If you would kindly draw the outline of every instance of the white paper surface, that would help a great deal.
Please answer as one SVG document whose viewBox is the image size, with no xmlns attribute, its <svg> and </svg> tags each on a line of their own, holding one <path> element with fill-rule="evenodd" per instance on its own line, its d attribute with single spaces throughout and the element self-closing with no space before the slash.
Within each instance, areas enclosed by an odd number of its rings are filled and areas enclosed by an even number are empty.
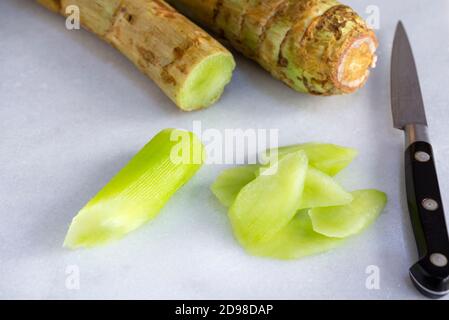
<svg viewBox="0 0 449 320">
<path fill-rule="evenodd" d="M 405 205 L 403 179 L 403 134 L 392 128 L 389 97 L 390 52 L 396 21 L 402 18 L 409 33 L 418 66 L 432 140 L 435 150 L 442 194 L 449 209 L 449 143 L 447 129 L 449 122 L 448 102 L 449 40 L 449 2 L 442 0 L 429 2 L 417 0 L 397 1 L 384 0 L 346 1 L 367 18 L 366 7 L 373 4 L 380 9 L 380 29 L 376 31 L 380 41 L 378 65 L 365 88 L 352 95 L 326 98 L 298 94 L 270 76 L 254 63 L 236 54 L 238 66 L 233 79 L 219 103 L 204 111 L 189 113 L 180 112 L 157 87 L 118 52 L 87 32 L 66 30 L 63 18 L 40 7 L 32 1 L 1 0 L 0 5 L 0 187 L 0 298 L 44 298 L 71 299 L 90 298 L 285 299 L 321 298 L 328 299 L 421 298 L 408 279 L 408 269 L 417 259 L 414 241 Z M 336 250 L 316 256 L 289 262 L 251 257 L 244 253 L 233 238 L 225 212 L 208 189 L 223 166 L 205 166 L 165 207 L 158 218 L 118 242 L 97 249 L 69 251 L 61 247 L 69 223 L 78 210 L 159 130 L 168 127 L 191 129 L 193 120 L 201 120 L 203 128 L 279 128 L 281 145 L 318 140 L 359 148 L 360 156 L 337 178 L 348 189 L 377 188 L 387 192 L 389 200 L 386 210 L 373 227 Z M 370 265 L 380 270 L 380 289 L 371 291 L 365 287 Z M 79 289 L 73 287 L 70 282 L 75 271 L 79 271 Z"/>
</svg>

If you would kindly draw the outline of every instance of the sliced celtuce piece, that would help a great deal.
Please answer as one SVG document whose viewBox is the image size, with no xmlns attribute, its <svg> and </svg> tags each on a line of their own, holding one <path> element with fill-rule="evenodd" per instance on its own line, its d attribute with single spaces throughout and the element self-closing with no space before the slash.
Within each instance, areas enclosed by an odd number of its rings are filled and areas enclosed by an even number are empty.
<svg viewBox="0 0 449 320">
<path fill-rule="evenodd" d="M 385 193 L 375 190 L 360 190 L 352 192 L 354 200 L 349 205 L 323 208 L 314 208 L 309 211 L 313 226 L 314 231 L 329 237 L 335 237 L 342 238 L 354 235 L 359 233 L 373 223 L 385 207 L 387 200 Z"/>
<path fill-rule="evenodd" d="M 235 236 L 248 253 L 252 255 L 282 259 L 295 259 L 329 250 L 341 244 L 344 238 L 359 233 L 373 222 L 384 208 L 386 201 L 385 193 L 375 190 L 361 190 L 350 193 L 346 192 L 333 178 L 324 172 L 335 174 L 348 165 L 356 155 L 356 150 L 329 144 L 309 143 L 270 150 L 265 153 L 263 158 L 270 160 L 269 165 L 250 165 L 228 169 L 221 173 L 212 186 L 212 191 L 224 206 L 230 206 L 229 215 Z M 301 184 L 299 196 L 294 182 L 297 178 Z M 295 205 L 291 202 L 295 197 L 298 201 Z M 300 162 L 291 155 L 302 158 Z"/>
<path fill-rule="evenodd" d="M 295 214 L 297 207 L 302 195 L 308 164 L 307 157 L 303 151 L 299 151 L 288 155 L 281 159 L 275 168 L 276 172 L 270 172 L 267 170 L 245 186 L 238 194 L 229 211 L 229 217 L 236 237 L 241 244 L 246 247 L 251 246 L 269 239 L 281 229 L 288 224 Z"/>
<path fill-rule="evenodd" d="M 303 209 L 321 207 L 337 206 L 349 204 L 353 200 L 353 196 L 342 188 L 334 179 L 322 172 L 310 166 L 308 167 L 303 194 L 302 198 L 298 206 L 298 209 Z"/>
<path fill-rule="evenodd" d="M 306 143 L 295 145 L 282 147 L 280 148 L 267 150 L 262 156 L 262 162 L 269 163 L 278 160 L 287 154 L 301 150 L 305 151 L 309 160 L 310 165 L 323 172 L 331 176 L 334 176 L 352 162 L 352 161 L 358 154 L 357 150 L 332 144 L 314 143 Z"/>
<path fill-rule="evenodd" d="M 231 78 L 235 63 L 231 53 L 199 27 L 195 25 L 162 0 L 37 0 L 42 4 L 51 9 L 66 15 L 66 6 L 75 5 L 79 7 L 82 25 L 119 50 L 126 56 L 142 71 L 155 82 L 176 105 L 183 110 L 189 111 L 209 106 L 218 100 L 227 84 Z"/>
<path fill-rule="evenodd" d="M 309 158 L 309 166 L 305 182 L 304 191 L 304 196 L 302 203 L 298 204 L 298 209 L 315 207 L 343 205 L 349 203 L 353 197 L 334 181 L 329 175 L 334 175 L 348 165 L 358 153 L 355 149 L 340 146 L 332 144 L 312 143 L 307 143 L 291 146 L 283 147 L 266 151 L 262 156 L 262 160 L 273 165 L 278 160 L 293 152 L 303 150 Z M 229 207 L 235 199 L 240 189 L 270 167 L 269 165 L 251 165 L 237 167 L 225 170 L 219 175 L 211 188 L 213 192 L 218 199 L 224 206 Z"/>
<path fill-rule="evenodd" d="M 158 134 L 132 158 L 130 162 L 97 193 L 81 210 L 73 220 L 68 231 L 64 244 L 67 248 L 89 247 L 108 242 L 122 237 L 155 217 L 174 193 L 193 176 L 203 163 L 204 150 L 202 144 L 193 133 L 174 129 L 165 129 Z"/>
<path fill-rule="evenodd" d="M 255 165 L 249 165 L 247 166 L 241 166 L 227 169 L 220 173 L 220 174 L 212 185 L 211 189 L 213 193 L 217 198 L 220 202 L 220 203 L 226 207 L 230 207 L 236 198 L 241 189 L 250 182 L 256 178 L 255 172 L 259 166 Z"/>
<path fill-rule="evenodd" d="M 167 0 L 173 5 L 196 21 L 227 38 L 233 47 L 256 61 L 273 75 L 297 91 L 320 95 L 330 95 L 354 92 L 364 84 L 368 77 L 370 68 L 375 66 L 377 42 L 374 33 L 352 9 L 334 0 L 272 0 L 268 1 L 250 0 Z"/>
<path fill-rule="evenodd" d="M 306 210 L 302 210 L 283 228 L 269 240 L 261 243 L 245 245 L 245 248 L 250 254 L 265 257 L 270 257 L 278 259 L 296 259 L 324 252 L 334 248 L 345 242 L 343 239 L 327 237 L 318 233 L 313 230 L 311 221 Z"/>
<path fill-rule="evenodd" d="M 316 207 L 324 207 L 344 205 L 350 203 L 353 198 L 351 194 L 347 192 L 335 181 L 329 176 L 318 170 L 313 167 L 309 166 L 307 172 L 304 184 L 303 196 L 298 204 L 297 210 L 302 209 Z M 212 191 L 223 206 L 230 207 L 235 200 L 241 189 L 247 184 L 256 178 L 259 167 L 256 165 L 247 165 L 228 169 L 223 171 L 217 178 L 211 187 Z M 261 172 L 264 172 L 270 169 L 264 168 Z"/>
</svg>

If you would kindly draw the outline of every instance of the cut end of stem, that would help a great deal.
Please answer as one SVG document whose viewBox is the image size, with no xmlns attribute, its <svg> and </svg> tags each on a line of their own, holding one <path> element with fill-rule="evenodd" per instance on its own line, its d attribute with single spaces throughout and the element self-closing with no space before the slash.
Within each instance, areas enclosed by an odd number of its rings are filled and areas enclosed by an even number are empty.
<svg viewBox="0 0 449 320">
<path fill-rule="evenodd" d="M 207 107 L 216 102 L 222 94 L 226 85 L 230 82 L 235 65 L 235 62 L 231 54 L 227 53 L 218 53 L 220 54 L 213 55 L 199 63 L 191 72 L 185 82 L 179 94 L 177 103 L 180 108 L 186 111 L 190 111 Z"/>
<path fill-rule="evenodd" d="M 354 39 L 351 39 L 347 48 L 343 53 L 340 59 L 340 61 L 334 73 L 336 76 L 334 79 L 335 86 L 345 93 L 352 93 L 364 85 L 370 73 L 370 69 L 375 67 L 377 60 L 375 52 L 377 48 L 377 41 L 373 33 L 370 33 Z"/>
</svg>

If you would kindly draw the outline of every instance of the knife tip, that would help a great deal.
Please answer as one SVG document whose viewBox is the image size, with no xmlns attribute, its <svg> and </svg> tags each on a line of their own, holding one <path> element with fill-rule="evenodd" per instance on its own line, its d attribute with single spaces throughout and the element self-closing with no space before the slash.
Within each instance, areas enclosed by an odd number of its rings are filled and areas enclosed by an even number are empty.
<svg viewBox="0 0 449 320">
<path fill-rule="evenodd" d="M 408 42 L 408 38 L 403 22 L 400 20 L 399 20 L 396 27 L 394 39 L 394 47 L 400 39 L 407 39 Z"/>
<path fill-rule="evenodd" d="M 403 23 L 402 20 L 399 20 L 397 23 L 396 30 L 396 34 L 399 30 L 404 31 L 405 31 L 405 28 Z"/>
</svg>

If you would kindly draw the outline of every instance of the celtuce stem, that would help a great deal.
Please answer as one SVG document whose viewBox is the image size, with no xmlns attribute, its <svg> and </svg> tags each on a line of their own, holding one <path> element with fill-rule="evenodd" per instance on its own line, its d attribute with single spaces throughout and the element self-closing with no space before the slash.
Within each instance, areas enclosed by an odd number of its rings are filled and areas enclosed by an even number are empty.
<svg viewBox="0 0 449 320">
<path fill-rule="evenodd" d="M 140 70 L 153 80 L 172 101 L 181 109 L 189 111 L 209 106 L 219 99 L 226 85 L 231 79 L 235 63 L 230 52 L 209 35 L 162 0 L 37 0 L 49 9 L 65 15 L 67 6 L 75 5 L 79 8 L 82 26 L 95 34 L 116 48 L 132 61 Z"/>
<path fill-rule="evenodd" d="M 225 37 L 235 49 L 257 62 L 273 75 L 297 91 L 320 95 L 330 95 L 354 92 L 365 84 L 369 74 L 369 69 L 375 65 L 376 57 L 377 40 L 374 33 L 352 9 L 333 0 L 167 0 L 173 5 L 195 21 L 212 30 L 219 35 Z"/>
</svg>

